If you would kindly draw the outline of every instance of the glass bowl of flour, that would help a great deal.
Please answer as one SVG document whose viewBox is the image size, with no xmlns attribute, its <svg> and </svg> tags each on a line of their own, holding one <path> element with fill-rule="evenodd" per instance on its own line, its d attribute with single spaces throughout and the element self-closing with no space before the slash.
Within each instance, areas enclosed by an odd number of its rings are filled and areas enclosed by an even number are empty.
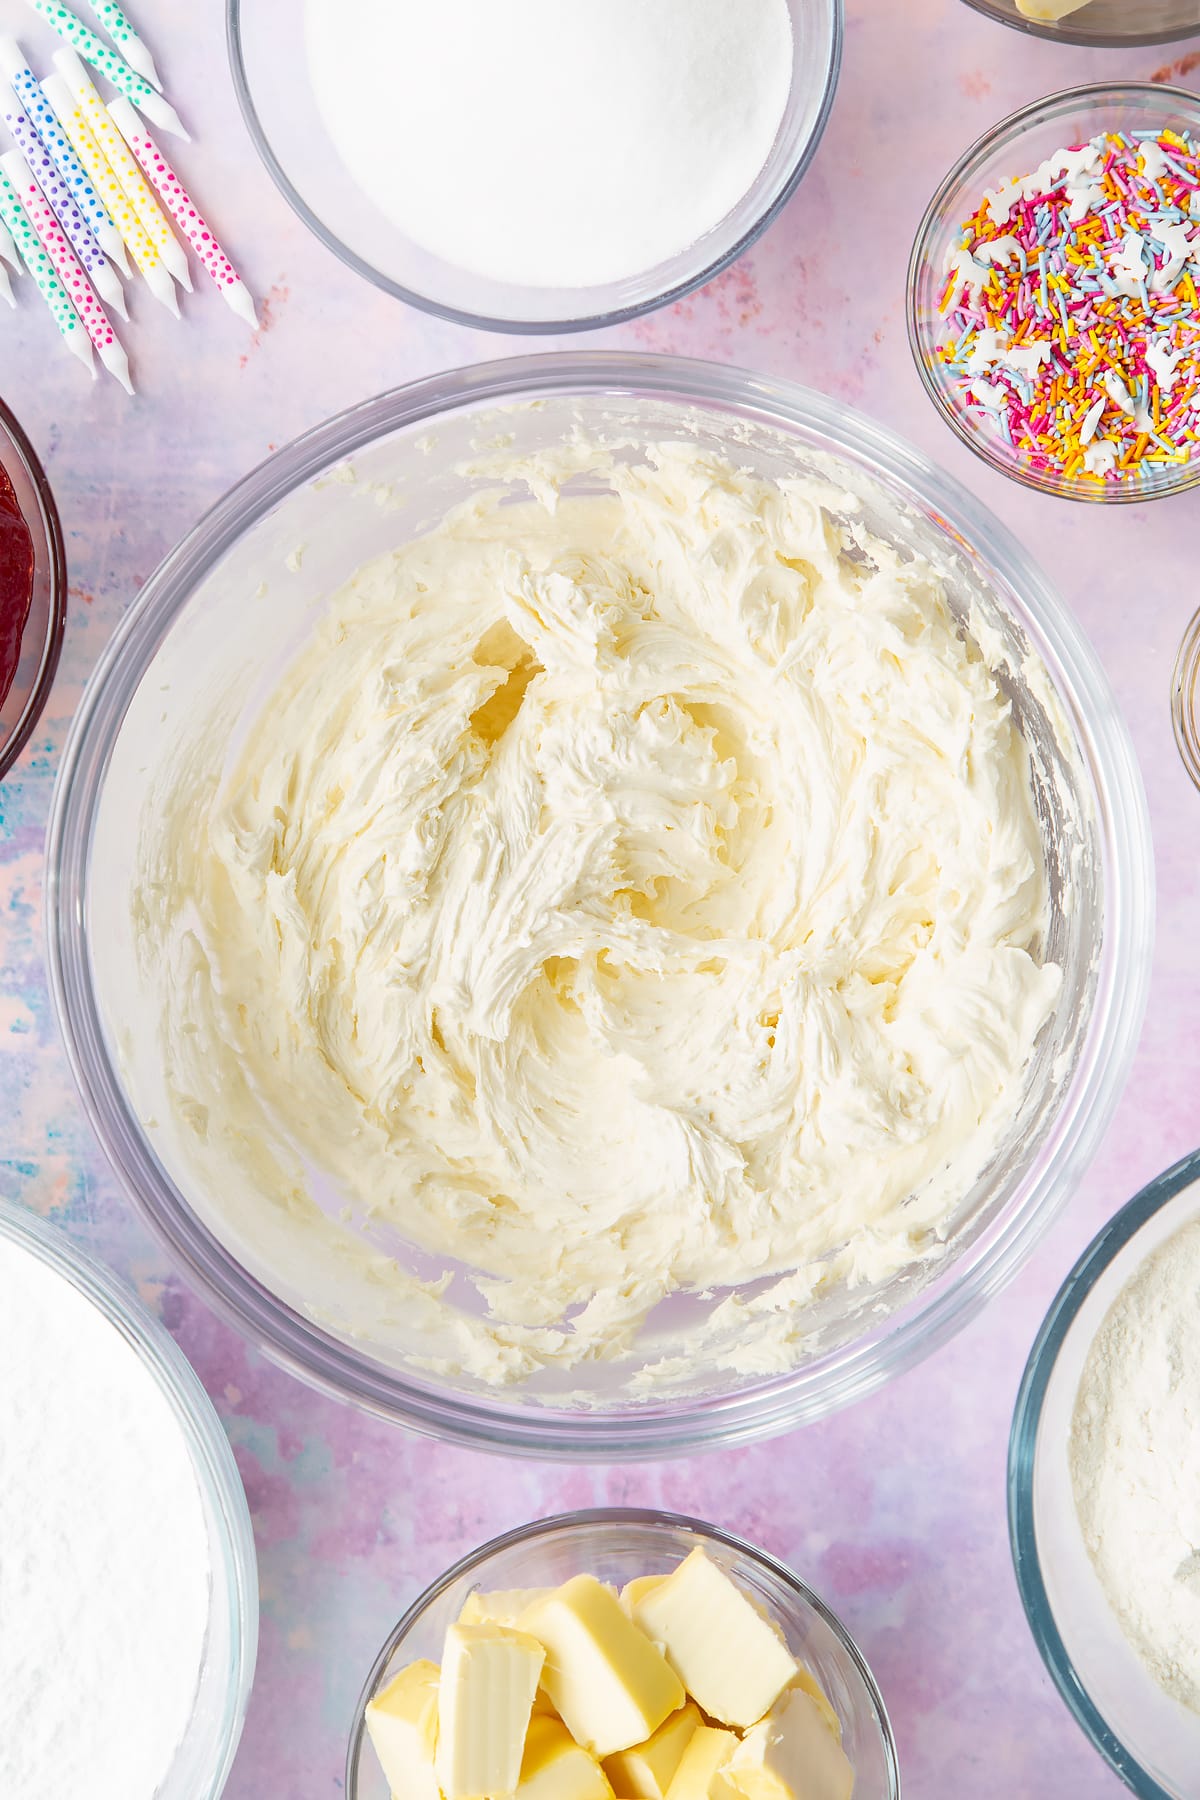
<svg viewBox="0 0 1200 1800">
<path fill-rule="evenodd" d="M 1015 1411 L 1009 1456 L 1009 1524 L 1018 1587 L 1035 1640 L 1059 1692 L 1096 1749 L 1141 1800 L 1192 1800 L 1200 1761 L 1200 1448 L 1195 1402 L 1200 1372 L 1200 1154 L 1194 1152 L 1152 1182 L 1112 1218 L 1080 1258 L 1052 1305 L 1030 1355 Z"/>
<path fill-rule="evenodd" d="M 98 1800 L 219 1800 L 237 1750 L 254 1672 L 259 1615 L 255 1555 L 248 1507 L 229 1444 L 202 1385 L 171 1338 L 111 1274 L 75 1248 L 61 1231 L 15 1206 L 0 1202 L 0 1341 L 5 1377 L 0 1400 L 0 1604 L 6 1624 L 0 1655 L 0 1792 L 30 1800 L 83 1790 Z"/>
<path fill-rule="evenodd" d="M 49 840 L 48 938 L 59 1016 L 89 1114 L 127 1191 L 195 1287 L 267 1353 L 315 1383 L 420 1431 L 545 1456 L 649 1457 L 784 1430 L 862 1395 L 941 1341 L 1010 1276 L 1075 1184 L 1110 1116 L 1138 1035 L 1152 934 L 1152 866 L 1141 781 L 1111 693 L 1081 631 L 1018 545 L 967 495 L 870 421 L 787 383 L 673 358 L 599 354 L 524 358 L 437 377 L 362 405 L 275 456 L 213 511 L 151 579 L 101 662 L 64 757 Z"/>
<path fill-rule="evenodd" d="M 613 324 L 675 301 L 711 279 L 743 252 L 781 211 L 810 165 L 831 110 L 841 57 L 843 0 L 655 0 L 611 0 L 601 9 L 584 0 L 364 0 L 228 0 L 228 33 L 234 80 L 250 132 L 268 170 L 303 222 L 351 268 L 401 300 L 460 323 L 509 333 L 571 331 Z"/>
</svg>

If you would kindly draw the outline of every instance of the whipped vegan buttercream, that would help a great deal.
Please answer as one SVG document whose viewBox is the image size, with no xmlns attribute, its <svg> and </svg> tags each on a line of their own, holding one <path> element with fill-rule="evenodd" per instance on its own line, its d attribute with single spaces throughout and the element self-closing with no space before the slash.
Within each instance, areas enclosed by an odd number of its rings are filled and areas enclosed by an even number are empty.
<svg viewBox="0 0 1200 1800">
<path fill-rule="evenodd" d="M 1060 972 L 1040 960 L 1048 888 L 1026 751 L 992 668 L 955 622 L 934 569 L 835 519 L 819 483 L 757 479 L 693 448 L 667 444 L 633 467 L 601 451 L 567 460 L 606 472 L 609 494 L 562 492 L 554 466 L 518 464 L 534 496 L 517 503 L 499 486 L 452 512 L 437 529 L 358 571 L 240 738 L 219 783 L 176 778 L 145 827 L 136 913 L 144 966 L 161 999 L 165 1079 L 182 1135 L 239 1170 L 241 1209 L 265 1199 L 300 1232 L 326 1228 L 296 1169 L 314 1170 L 358 1231 L 400 1234 L 434 1270 L 459 1268 L 454 1307 L 435 1275 L 419 1293 L 431 1316 L 453 1313 L 451 1362 L 489 1380 L 626 1352 L 650 1309 L 677 1289 L 708 1293 L 776 1275 L 774 1349 L 755 1344 L 753 1367 L 785 1366 L 800 1354 L 802 1301 L 824 1282 L 872 1283 L 938 1252 L 950 1219 L 1018 1107 L 1032 1044 L 1054 1005 Z M 418 1284 L 375 1251 L 370 1280 L 415 1297 Z M 460 1304 L 465 1266 L 479 1317 Z"/>
</svg>

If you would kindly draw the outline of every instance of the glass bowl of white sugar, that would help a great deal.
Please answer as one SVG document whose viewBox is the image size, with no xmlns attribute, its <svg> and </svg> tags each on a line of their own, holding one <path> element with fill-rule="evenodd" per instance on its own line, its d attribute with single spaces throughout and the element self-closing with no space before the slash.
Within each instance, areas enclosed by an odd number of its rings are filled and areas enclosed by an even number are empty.
<svg viewBox="0 0 1200 1800">
<path fill-rule="evenodd" d="M 812 160 L 832 106 L 841 55 L 843 0 L 656 0 L 611 0 L 600 8 L 585 0 L 369 0 L 350 8 L 334 0 L 228 0 L 228 33 L 235 84 L 252 137 L 269 171 L 306 226 L 357 272 L 403 301 L 461 323 L 515 334 L 575 330 L 612 324 L 672 302 L 710 280 L 744 251 L 786 204 Z"/>
<path fill-rule="evenodd" d="M 216 1800 L 224 1789 L 239 1741 L 254 1672 L 259 1617 L 255 1554 L 247 1502 L 228 1441 L 199 1380 L 167 1332 L 108 1271 L 77 1250 L 60 1230 L 0 1200 L 0 1545 L 0 1613 L 0 1793 L 24 1800 L 48 1800 L 64 1792 L 87 1793 L 94 1800 Z"/>
<path fill-rule="evenodd" d="M 1009 1526 L 1018 1586 L 1033 1636 L 1063 1699 L 1098 1752 L 1141 1800 L 1193 1800 L 1200 1761 L 1200 1444 L 1195 1405 L 1200 1379 L 1200 1152 L 1194 1152 L 1153 1181 L 1111 1219 L 1080 1258 L 1051 1306 L 1029 1358 L 1015 1411 L 1009 1455 Z"/>
</svg>

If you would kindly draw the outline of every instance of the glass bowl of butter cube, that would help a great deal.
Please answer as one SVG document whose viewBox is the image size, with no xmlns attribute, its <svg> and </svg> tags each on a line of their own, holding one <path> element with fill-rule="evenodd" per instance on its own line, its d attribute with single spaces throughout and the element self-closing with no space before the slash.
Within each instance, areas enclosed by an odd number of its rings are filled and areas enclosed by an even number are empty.
<svg viewBox="0 0 1200 1800">
<path fill-rule="evenodd" d="M 973 9 L 1026 33 L 1071 44 L 1102 48 L 1121 48 L 1170 42 L 1200 32 L 1200 0 L 965 0 Z"/>
<path fill-rule="evenodd" d="M 899 1800 L 900 1784 L 894 1740 L 881 1694 L 861 1652 L 829 1608 L 781 1563 L 713 1526 L 662 1512 L 598 1509 L 540 1521 L 491 1542 L 444 1574 L 411 1608 L 385 1643 L 364 1686 L 348 1750 L 346 1800 L 609 1800 Z"/>
</svg>

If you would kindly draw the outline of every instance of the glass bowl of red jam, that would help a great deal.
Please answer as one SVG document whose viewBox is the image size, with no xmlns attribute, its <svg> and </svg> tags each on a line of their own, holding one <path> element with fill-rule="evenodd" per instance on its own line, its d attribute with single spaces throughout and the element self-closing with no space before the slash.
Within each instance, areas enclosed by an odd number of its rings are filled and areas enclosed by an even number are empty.
<svg viewBox="0 0 1200 1800">
<path fill-rule="evenodd" d="M 26 743 L 44 707 L 55 674 L 65 626 L 67 577 L 61 525 L 49 483 L 22 428 L 0 399 L 0 778 L 7 774 Z"/>
</svg>

